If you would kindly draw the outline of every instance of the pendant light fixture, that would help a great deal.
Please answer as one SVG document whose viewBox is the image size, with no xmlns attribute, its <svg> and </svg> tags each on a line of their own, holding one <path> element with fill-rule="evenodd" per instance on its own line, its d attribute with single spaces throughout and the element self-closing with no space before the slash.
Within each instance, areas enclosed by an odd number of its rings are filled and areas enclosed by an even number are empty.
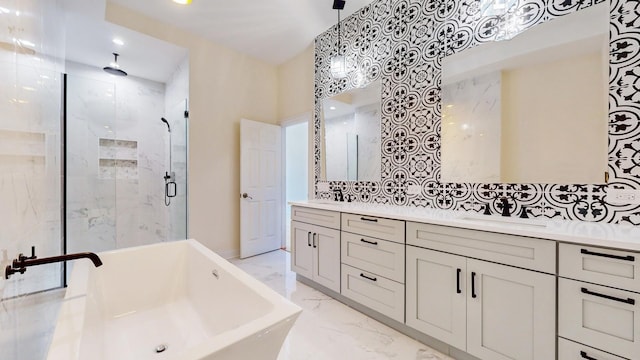
<svg viewBox="0 0 640 360">
<path fill-rule="evenodd" d="M 493 29 L 495 32 L 495 41 L 508 40 L 519 34 L 522 30 L 522 20 L 518 14 L 518 0 L 480 0 L 480 10 L 481 16 L 495 18 L 495 21 Z"/>
<path fill-rule="evenodd" d="M 333 9 L 338 11 L 338 20 L 337 27 L 338 33 L 337 50 L 337 54 L 331 58 L 331 74 L 334 78 L 339 79 L 343 78 L 347 76 L 349 72 L 349 67 L 347 63 L 347 60 L 344 54 L 342 54 L 341 41 L 341 31 L 340 10 L 343 10 L 346 2 L 345 0 L 334 0 L 333 5 Z"/>
</svg>

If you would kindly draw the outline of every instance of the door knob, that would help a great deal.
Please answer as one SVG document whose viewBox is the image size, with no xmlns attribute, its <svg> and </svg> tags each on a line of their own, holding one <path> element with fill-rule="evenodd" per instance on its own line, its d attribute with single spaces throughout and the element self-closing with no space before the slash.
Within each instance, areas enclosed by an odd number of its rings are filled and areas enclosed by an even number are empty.
<svg viewBox="0 0 640 360">
<path fill-rule="evenodd" d="M 247 199 L 252 199 L 251 195 L 250 197 L 246 192 L 244 193 L 243 194 L 242 192 L 241 197 L 245 199 L 249 198 Z"/>
</svg>

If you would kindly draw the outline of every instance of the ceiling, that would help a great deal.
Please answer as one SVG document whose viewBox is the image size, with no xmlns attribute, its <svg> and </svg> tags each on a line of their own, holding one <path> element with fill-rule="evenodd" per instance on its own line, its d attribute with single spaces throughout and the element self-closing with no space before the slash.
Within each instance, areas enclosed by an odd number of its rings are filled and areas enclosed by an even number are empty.
<svg viewBox="0 0 640 360">
<path fill-rule="evenodd" d="M 187 6 L 175 4 L 170 0 L 108 0 L 163 22 L 185 30 L 235 50 L 275 65 L 285 62 L 301 52 L 310 45 L 315 37 L 337 23 L 337 11 L 332 9 L 333 0 L 236 0 L 232 1 L 210 0 L 193 0 L 192 4 Z M 341 12 L 341 17 L 344 18 L 372 2 L 374 0 L 346 0 L 345 10 Z"/>
<path fill-rule="evenodd" d="M 65 17 L 66 50 L 65 55 L 66 60 L 103 68 L 113 61 L 113 52 L 119 53 L 118 65 L 130 75 L 165 83 L 174 72 L 180 63 L 187 55 L 187 50 L 177 46 L 105 21 L 103 11 L 96 14 L 86 9 L 71 6 L 66 8 Z M 117 45 L 112 42 L 115 37 L 124 41 L 124 45 Z"/>
<path fill-rule="evenodd" d="M 177 5 L 170 0 L 108 0 L 161 21 L 274 65 L 283 63 L 300 53 L 311 44 L 316 36 L 337 23 L 337 11 L 332 9 L 333 0 L 243 0 L 231 1 L 209 0 L 194 0 L 190 6 Z M 108 22 L 104 20 L 106 0 L 63 0 L 65 12 L 66 40 L 66 59 L 72 61 L 101 68 L 107 66 L 113 59 L 112 52 L 120 53 L 118 61 L 120 67 L 131 75 L 160 82 L 166 82 L 182 60 L 187 56 L 187 50 L 177 46 Z M 372 2 L 374 0 L 347 0 L 340 17 L 344 18 Z M 111 41 L 117 37 L 123 41 L 125 45 L 116 45 Z"/>
</svg>

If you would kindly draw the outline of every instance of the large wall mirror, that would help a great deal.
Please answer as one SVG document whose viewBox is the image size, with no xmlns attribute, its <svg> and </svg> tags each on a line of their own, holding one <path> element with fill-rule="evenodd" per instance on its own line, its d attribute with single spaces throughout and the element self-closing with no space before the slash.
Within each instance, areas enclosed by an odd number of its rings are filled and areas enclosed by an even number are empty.
<svg viewBox="0 0 640 360">
<path fill-rule="evenodd" d="M 607 169 L 608 75 L 608 50 L 609 14 L 608 3 L 604 2 L 533 27 L 510 40 L 483 44 L 445 58 L 442 67 L 442 142 L 441 181 L 446 182 L 515 183 L 602 183 Z"/>
<path fill-rule="evenodd" d="M 374 81 L 363 87 L 353 89 L 323 100 L 322 107 L 322 172 L 322 179 L 328 181 L 380 181 L 381 153 L 380 149 L 381 95 L 381 86 L 380 81 Z"/>
</svg>

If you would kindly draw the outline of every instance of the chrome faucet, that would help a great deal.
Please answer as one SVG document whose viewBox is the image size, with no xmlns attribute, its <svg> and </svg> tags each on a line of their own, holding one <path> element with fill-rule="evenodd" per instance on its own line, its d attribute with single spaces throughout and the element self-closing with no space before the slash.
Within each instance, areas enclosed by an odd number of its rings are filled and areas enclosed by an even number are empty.
<svg viewBox="0 0 640 360">
<path fill-rule="evenodd" d="M 31 252 L 31 256 L 26 256 L 20 253 L 17 258 L 13 260 L 12 265 L 8 265 L 5 269 L 5 279 L 9 279 L 11 275 L 18 273 L 22 274 L 27 271 L 27 267 L 59 262 L 84 258 L 90 259 L 96 267 L 102 266 L 102 261 L 97 254 L 88 252 L 62 255 L 38 259 L 35 253 L 35 247 L 32 245 Z"/>
</svg>

